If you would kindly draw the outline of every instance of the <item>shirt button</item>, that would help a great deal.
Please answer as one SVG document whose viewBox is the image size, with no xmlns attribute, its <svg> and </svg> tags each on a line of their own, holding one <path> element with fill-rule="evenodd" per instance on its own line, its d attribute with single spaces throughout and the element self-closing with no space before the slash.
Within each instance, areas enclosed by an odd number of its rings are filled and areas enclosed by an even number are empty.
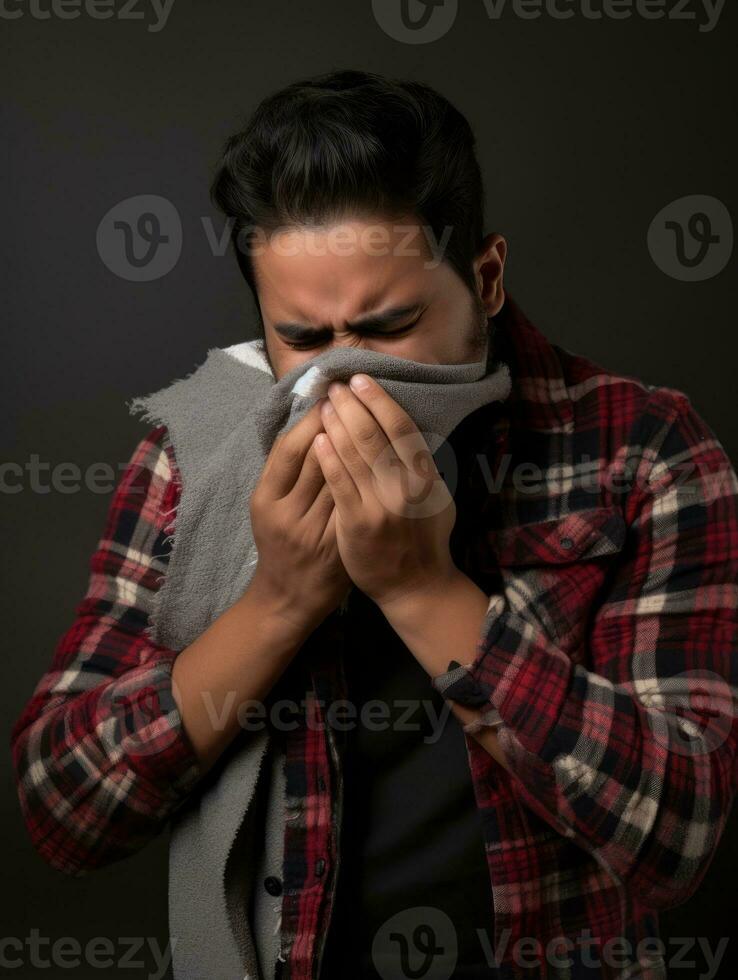
<svg viewBox="0 0 738 980">
<path fill-rule="evenodd" d="M 564 537 L 560 539 L 560 546 L 566 550 L 570 550 L 574 546 L 574 542 L 572 538 L 568 537 Z"/>
<path fill-rule="evenodd" d="M 267 892 L 268 893 L 273 896 L 279 896 L 282 892 L 282 883 L 279 878 L 273 876 L 269 876 L 264 879 L 264 887 Z"/>
<path fill-rule="evenodd" d="M 326 789 L 326 784 L 323 777 L 320 773 L 317 780 L 319 791 L 323 793 Z"/>
<path fill-rule="evenodd" d="M 319 858 L 316 862 L 315 867 L 315 873 L 316 877 L 322 877 L 325 871 L 326 866 L 326 862 L 323 858 Z"/>
</svg>

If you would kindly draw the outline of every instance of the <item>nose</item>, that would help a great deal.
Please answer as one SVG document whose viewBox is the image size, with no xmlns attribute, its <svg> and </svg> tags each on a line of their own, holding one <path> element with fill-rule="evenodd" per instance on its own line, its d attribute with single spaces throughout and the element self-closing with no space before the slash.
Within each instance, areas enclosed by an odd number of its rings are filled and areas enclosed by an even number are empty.
<svg viewBox="0 0 738 980">
<path fill-rule="evenodd" d="M 363 346 L 366 342 L 366 338 L 355 332 L 351 331 L 335 331 L 330 346 L 335 347 L 356 347 Z"/>
</svg>

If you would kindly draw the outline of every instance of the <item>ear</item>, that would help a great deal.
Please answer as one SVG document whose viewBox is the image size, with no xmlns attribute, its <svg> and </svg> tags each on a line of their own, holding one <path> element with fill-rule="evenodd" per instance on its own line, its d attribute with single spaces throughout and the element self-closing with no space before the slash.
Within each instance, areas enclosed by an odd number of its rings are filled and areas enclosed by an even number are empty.
<svg viewBox="0 0 738 980">
<path fill-rule="evenodd" d="M 507 254 L 507 244 L 504 238 L 496 233 L 490 233 L 485 237 L 473 263 L 478 291 L 484 305 L 488 317 L 495 316 L 503 306 L 505 299 L 503 280 L 504 267 Z"/>
</svg>

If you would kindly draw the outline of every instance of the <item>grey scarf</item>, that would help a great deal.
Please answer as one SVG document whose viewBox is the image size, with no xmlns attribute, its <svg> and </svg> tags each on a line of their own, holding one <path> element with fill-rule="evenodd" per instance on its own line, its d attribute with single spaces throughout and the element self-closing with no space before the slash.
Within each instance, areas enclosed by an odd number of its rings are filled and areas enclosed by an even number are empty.
<svg viewBox="0 0 738 980">
<path fill-rule="evenodd" d="M 276 380 L 266 358 L 262 339 L 208 351 L 207 358 L 191 374 L 150 395 L 133 399 L 128 408 L 152 425 L 167 425 L 182 481 L 167 574 L 156 595 L 147 630 L 153 641 L 178 651 L 187 646 L 242 595 L 251 580 L 258 557 L 251 532 L 248 503 L 276 435 L 292 427 L 326 391 L 331 380 L 346 380 L 359 371 L 374 377 L 414 420 L 434 454 L 464 417 L 484 405 L 508 397 L 511 385 L 508 365 L 489 358 L 468 364 L 427 364 L 363 349 L 332 348 Z M 281 875 L 285 807 L 282 762 L 265 731 L 249 733 L 236 752 L 228 752 L 173 818 L 169 865 L 169 916 L 175 980 L 270 980 L 279 955 L 279 902 L 252 885 L 268 874 Z M 257 797 L 265 802 L 263 807 L 254 806 Z"/>
</svg>

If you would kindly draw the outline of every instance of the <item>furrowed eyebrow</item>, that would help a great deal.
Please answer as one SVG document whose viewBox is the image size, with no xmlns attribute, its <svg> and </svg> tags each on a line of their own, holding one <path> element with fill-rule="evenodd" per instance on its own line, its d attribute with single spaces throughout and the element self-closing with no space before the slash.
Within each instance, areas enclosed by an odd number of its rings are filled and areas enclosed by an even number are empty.
<svg viewBox="0 0 738 980">
<path fill-rule="evenodd" d="M 420 303 L 404 306 L 391 308 L 385 311 L 359 318 L 346 325 L 350 329 L 360 333 L 375 331 L 390 325 L 413 314 L 419 313 L 421 309 Z M 315 339 L 329 336 L 332 332 L 332 327 L 324 326 L 315 328 L 296 322 L 280 322 L 273 325 L 274 329 L 287 339 L 294 340 Z"/>
</svg>

